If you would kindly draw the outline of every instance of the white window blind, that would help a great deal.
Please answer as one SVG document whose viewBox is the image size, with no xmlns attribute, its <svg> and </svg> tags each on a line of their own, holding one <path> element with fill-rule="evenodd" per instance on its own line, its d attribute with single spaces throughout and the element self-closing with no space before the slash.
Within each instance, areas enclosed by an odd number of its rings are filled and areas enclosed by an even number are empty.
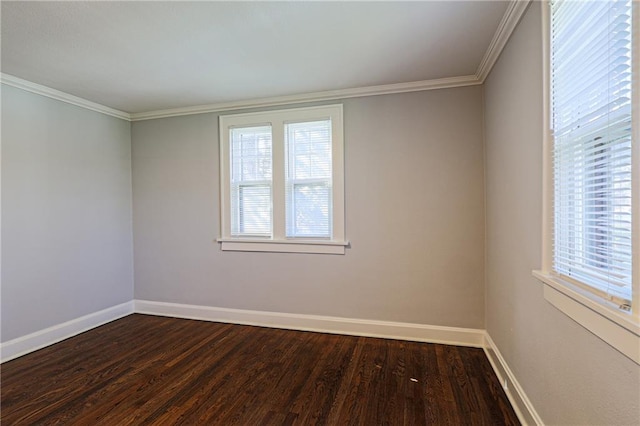
<svg viewBox="0 0 640 426">
<path fill-rule="evenodd" d="M 231 159 L 231 236 L 270 236 L 272 231 L 272 134 L 270 125 L 257 127 L 234 128 L 230 129 Z"/>
<path fill-rule="evenodd" d="M 586 286 L 593 292 L 622 305 L 630 305 L 632 298 L 632 36 L 632 0 L 616 1 L 551 1 L 551 85 L 554 180 L 553 269 L 557 274 Z"/>
<path fill-rule="evenodd" d="M 332 234 L 332 159 L 331 120 L 285 124 L 285 152 L 286 220 L 286 237 L 303 237 L 330 238 Z"/>
</svg>

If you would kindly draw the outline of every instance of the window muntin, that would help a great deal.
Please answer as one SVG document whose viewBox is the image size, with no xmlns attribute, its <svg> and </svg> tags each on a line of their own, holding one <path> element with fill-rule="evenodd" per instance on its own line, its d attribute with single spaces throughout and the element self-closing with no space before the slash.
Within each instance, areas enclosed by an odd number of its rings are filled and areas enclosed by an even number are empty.
<svg viewBox="0 0 640 426">
<path fill-rule="evenodd" d="M 606 2 L 579 2 L 551 1 L 551 125 L 553 132 L 553 254 L 552 269 L 561 277 L 586 287 L 592 292 L 625 308 L 631 305 L 632 297 L 632 120 L 632 5 L 630 0 Z"/>
</svg>

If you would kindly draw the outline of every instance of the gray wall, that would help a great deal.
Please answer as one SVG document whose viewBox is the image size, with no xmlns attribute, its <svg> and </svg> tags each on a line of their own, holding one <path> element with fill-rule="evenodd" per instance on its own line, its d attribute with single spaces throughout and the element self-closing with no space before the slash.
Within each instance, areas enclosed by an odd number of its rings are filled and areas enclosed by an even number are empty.
<svg viewBox="0 0 640 426">
<path fill-rule="evenodd" d="M 2 188 L 2 285 L 1 290 L 2 342 L 131 300 L 133 292 L 132 247 L 130 124 L 125 121 L 3 85 L 2 90 Z"/>
<path fill-rule="evenodd" d="M 485 85 L 486 153 L 487 260 L 486 265 L 486 325 L 488 331 L 545 423 L 558 425 L 581 424 L 637 424 L 640 418 L 640 370 L 637 365 L 566 316 L 544 300 L 541 283 L 531 276 L 531 271 L 541 267 L 541 227 L 543 108 L 541 21 L 540 3 L 533 3 L 503 52 Z"/>
<path fill-rule="evenodd" d="M 546 424 L 636 424 L 640 413 L 640 373 L 636 365 L 543 300 L 541 284 L 530 275 L 541 263 L 542 69 L 540 5 L 532 4 L 484 86 L 485 163 L 483 168 L 483 90 L 480 86 L 345 100 L 346 224 L 351 247 L 345 256 L 222 252 L 214 241 L 219 233 L 218 114 L 205 114 L 130 123 L 2 85 L 2 342 L 127 301 L 133 298 L 132 262 L 135 258 L 135 297 L 139 299 L 268 311 L 312 314 L 478 328 L 485 326 Z M 132 255 L 131 169 L 133 173 L 133 215 L 135 250 Z"/>
<path fill-rule="evenodd" d="M 219 234 L 218 114 L 204 114 L 132 123 L 133 161 L 135 298 L 139 299 L 243 309 L 336 316 L 476 328 L 484 328 L 483 239 L 484 227 L 482 119 L 482 88 L 471 87 L 344 100 L 347 237 L 353 246 L 343 255 L 221 252 L 215 239 Z"/>
</svg>

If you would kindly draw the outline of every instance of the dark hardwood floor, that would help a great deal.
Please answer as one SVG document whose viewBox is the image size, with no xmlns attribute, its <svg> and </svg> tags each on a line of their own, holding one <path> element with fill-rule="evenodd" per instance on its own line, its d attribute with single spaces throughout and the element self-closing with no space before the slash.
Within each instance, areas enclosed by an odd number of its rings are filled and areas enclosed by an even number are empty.
<svg viewBox="0 0 640 426">
<path fill-rule="evenodd" d="M 481 349 L 380 339 L 272 329 L 141 315 L 129 316 L 4 364 L 1 368 L 1 425 L 44 425 L 55 424 L 88 425 L 232 425 L 341 425 L 346 424 L 375 425 L 431 424 L 436 425 L 518 425 L 517 418 Z"/>
</svg>

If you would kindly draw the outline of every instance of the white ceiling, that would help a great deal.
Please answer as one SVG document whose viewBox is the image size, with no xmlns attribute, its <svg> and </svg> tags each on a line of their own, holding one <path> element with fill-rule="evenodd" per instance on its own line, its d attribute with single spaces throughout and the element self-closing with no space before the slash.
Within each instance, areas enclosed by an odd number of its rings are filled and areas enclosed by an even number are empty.
<svg viewBox="0 0 640 426">
<path fill-rule="evenodd" d="M 4 73 L 129 113 L 134 113 L 316 92 L 474 75 L 478 68 L 507 9 L 507 1 L 469 1 L 373 2 L 20 2 L 1 1 L 1 68 Z"/>
</svg>

